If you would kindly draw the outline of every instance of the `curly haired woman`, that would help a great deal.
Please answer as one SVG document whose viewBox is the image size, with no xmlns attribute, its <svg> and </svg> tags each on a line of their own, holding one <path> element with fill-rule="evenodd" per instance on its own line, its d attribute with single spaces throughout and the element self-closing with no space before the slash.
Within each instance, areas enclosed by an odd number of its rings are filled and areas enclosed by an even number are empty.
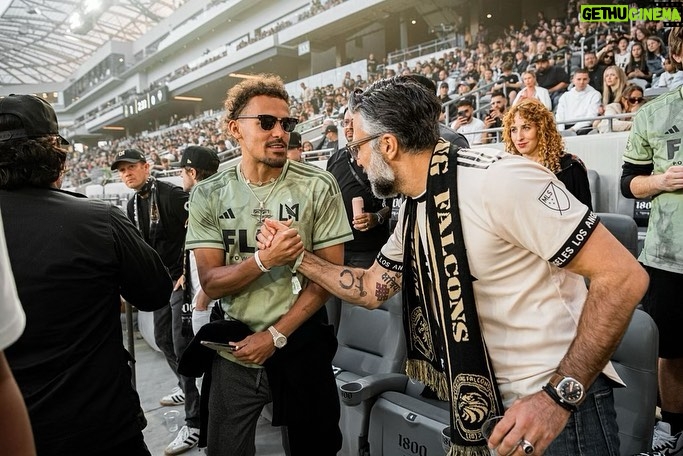
<svg viewBox="0 0 683 456">
<path fill-rule="evenodd" d="M 574 196 L 592 210 L 591 196 L 586 167 L 580 159 L 564 150 L 564 142 L 557 129 L 553 113 L 546 108 L 542 103 L 535 99 L 526 99 L 512 106 L 503 119 L 503 140 L 506 151 L 515 155 L 521 155 L 540 164 L 553 172 L 556 176 Z"/>
</svg>

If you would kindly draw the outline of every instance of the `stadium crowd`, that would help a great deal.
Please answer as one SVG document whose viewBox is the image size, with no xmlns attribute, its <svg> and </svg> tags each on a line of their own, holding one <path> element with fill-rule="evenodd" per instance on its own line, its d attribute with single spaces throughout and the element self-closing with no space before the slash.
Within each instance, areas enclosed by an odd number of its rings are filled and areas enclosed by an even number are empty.
<svg viewBox="0 0 683 456">
<path fill-rule="evenodd" d="M 354 89 L 366 87 L 378 79 L 399 74 L 420 74 L 434 81 L 443 104 L 452 106 L 451 113 L 455 113 L 457 104 L 467 98 L 471 101 L 473 114 L 468 130 L 500 127 L 500 119 L 508 107 L 513 105 L 526 85 L 526 75 L 535 78 L 537 93 L 548 90 L 554 113 L 562 95 L 573 87 L 570 75 L 582 66 L 588 69 L 589 87 L 601 93 L 600 104 L 596 108 L 599 115 L 633 111 L 640 106 L 620 107 L 629 101 L 620 99 L 628 83 L 635 83 L 642 89 L 653 87 L 672 87 L 683 81 L 683 74 L 672 60 L 667 58 L 666 46 L 668 30 L 658 22 L 640 23 L 629 29 L 614 24 L 578 22 L 577 1 L 569 1 L 565 19 L 548 19 L 539 11 L 535 24 L 524 20 L 516 25 L 510 24 L 499 37 L 481 25 L 475 34 L 465 33 L 465 46 L 445 49 L 442 56 L 391 64 L 389 55 L 377 62 L 373 54 L 368 55 L 367 76 L 346 74 L 337 86 L 307 87 L 303 84 L 300 93 L 290 93 L 290 114 L 299 118 L 300 124 L 319 115 L 336 119 Z M 168 126 L 159 131 L 115 140 L 104 146 L 87 148 L 70 156 L 65 185 L 75 187 L 90 182 L 100 183 L 111 178 L 107 163 L 111 162 L 114 152 L 123 147 L 135 147 L 145 152 L 156 172 L 176 167 L 184 148 L 190 145 L 202 145 L 216 148 L 220 152 L 234 147 L 230 140 L 222 135 L 219 128 L 219 115 L 199 118 L 171 119 Z M 300 14 L 302 20 L 337 5 L 339 0 L 316 3 L 315 8 Z M 493 95 L 500 92 L 508 99 L 501 107 L 490 104 Z M 596 121 L 593 126 L 597 132 L 610 131 L 609 122 Z M 630 120 L 621 117 L 618 129 L 629 129 Z M 500 140 L 498 135 L 480 135 L 483 142 Z M 452 126 L 458 121 L 454 114 L 443 118 Z M 615 74 L 616 84 L 604 81 L 606 74 Z"/>
</svg>

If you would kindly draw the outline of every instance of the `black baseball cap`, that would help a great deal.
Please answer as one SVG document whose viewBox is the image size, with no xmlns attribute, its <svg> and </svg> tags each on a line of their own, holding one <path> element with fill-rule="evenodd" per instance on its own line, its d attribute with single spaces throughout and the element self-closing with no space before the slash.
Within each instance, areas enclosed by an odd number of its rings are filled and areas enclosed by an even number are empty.
<svg viewBox="0 0 683 456">
<path fill-rule="evenodd" d="M 534 63 L 542 61 L 549 61 L 550 58 L 550 54 L 548 52 L 545 52 L 538 54 L 534 57 L 533 62 Z"/>
<path fill-rule="evenodd" d="M 338 133 L 338 129 L 336 125 L 332 124 L 328 125 L 327 125 L 324 131 L 325 134 L 330 132 L 337 133 Z"/>
<path fill-rule="evenodd" d="M 196 169 L 200 169 L 215 173 L 218 169 L 220 162 L 218 155 L 213 149 L 202 146 L 189 146 L 184 151 L 180 161 L 180 167 L 191 167 Z"/>
<path fill-rule="evenodd" d="M 0 100 L 0 114 L 7 114 L 16 116 L 21 122 L 23 128 L 19 129 L 0 131 L 0 142 L 16 139 L 25 138 L 36 138 L 48 136 L 58 136 L 63 145 L 67 145 L 70 143 L 59 134 L 59 129 L 56 115 L 54 110 L 48 102 L 41 98 L 34 95 L 18 94 L 10 94 Z"/>
<path fill-rule="evenodd" d="M 297 148 L 302 147 L 302 139 L 300 133 L 294 131 L 290 133 L 290 137 L 289 141 L 288 148 Z"/>
<path fill-rule="evenodd" d="M 115 160 L 111 165 L 111 170 L 116 170 L 121 162 L 135 163 L 140 162 L 146 162 L 146 159 L 144 155 L 141 151 L 137 149 L 132 148 L 130 149 L 126 149 L 118 152 Z"/>
</svg>

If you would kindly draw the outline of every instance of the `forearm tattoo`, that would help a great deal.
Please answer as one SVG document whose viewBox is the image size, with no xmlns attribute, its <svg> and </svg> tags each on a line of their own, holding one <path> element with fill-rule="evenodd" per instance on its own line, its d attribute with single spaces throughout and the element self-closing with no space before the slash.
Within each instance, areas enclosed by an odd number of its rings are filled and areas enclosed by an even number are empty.
<svg viewBox="0 0 683 456">
<path fill-rule="evenodd" d="M 351 269 L 343 269 L 340 274 L 340 279 L 339 283 L 341 288 L 346 290 L 357 289 L 360 297 L 365 297 L 367 293 L 364 288 L 364 284 L 363 280 L 365 273 L 363 272 L 357 277 L 355 277 Z"/>
<path fill-rule="evenodd" d="M 383 282 L 377 282 L 375 288 L 375 296 L 377 300 L 383 302 L 387 300 L 392 295 L 399 291 L 401 286 L 398 281 L 400 275 L 391 275 L 388 273 L 384 273 L 381 278 Z"/>
</svg>

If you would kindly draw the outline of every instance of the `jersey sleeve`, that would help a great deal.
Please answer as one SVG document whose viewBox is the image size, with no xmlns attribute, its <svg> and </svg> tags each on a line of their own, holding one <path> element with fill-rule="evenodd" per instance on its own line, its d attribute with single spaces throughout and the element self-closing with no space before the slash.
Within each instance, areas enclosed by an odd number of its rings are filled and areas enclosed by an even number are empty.
<svg viewBox="0 0 683 456">
<path fill-rule="evenodd" d="M 197 248 L 207 248 L 224 249 L 222 234 L 220 227 L 216 220 L 217 214 L 214 209 L 209 198 L 209 194 L 200 183 L 193 190 L 189 198 L 189 204 L 188 227 L 186 237 L 186 248 L 191 250 Z"/>
<path fill-rule="evenodd" d="M 404 200 L 400 207 L 398 214 L 397 222 L 393 232 L 378 254 L 376 261 L 384 268 L 396 272 L 402 272 L 403 266 L 403 224 L 406 205 L 406 201 Z"/>
<path fill-rule="evenodd" d="M 647 111 L 640 110 L 634 119 L 627 141 L 623 156 L 624 162 L 636 165 L 647 165 L 652 164 L 653 156 L 653 150 L 648 137 L 648 132 Z"/>
<path fill-rule="evenodd" d="M 483 195 L 483 210 L 490 225 L 497 234 L 510 243 L 530 251 L 559 267 L 566 266 L 581 249 L 594 230 L 598 220 L 597 216 L 568 191 L 564 185 L 547 169 L 536 163 L 521 157 L 507 157 L 492 165 L 485 180 L 485 187 L 491 189 Z"/>
</svg>

